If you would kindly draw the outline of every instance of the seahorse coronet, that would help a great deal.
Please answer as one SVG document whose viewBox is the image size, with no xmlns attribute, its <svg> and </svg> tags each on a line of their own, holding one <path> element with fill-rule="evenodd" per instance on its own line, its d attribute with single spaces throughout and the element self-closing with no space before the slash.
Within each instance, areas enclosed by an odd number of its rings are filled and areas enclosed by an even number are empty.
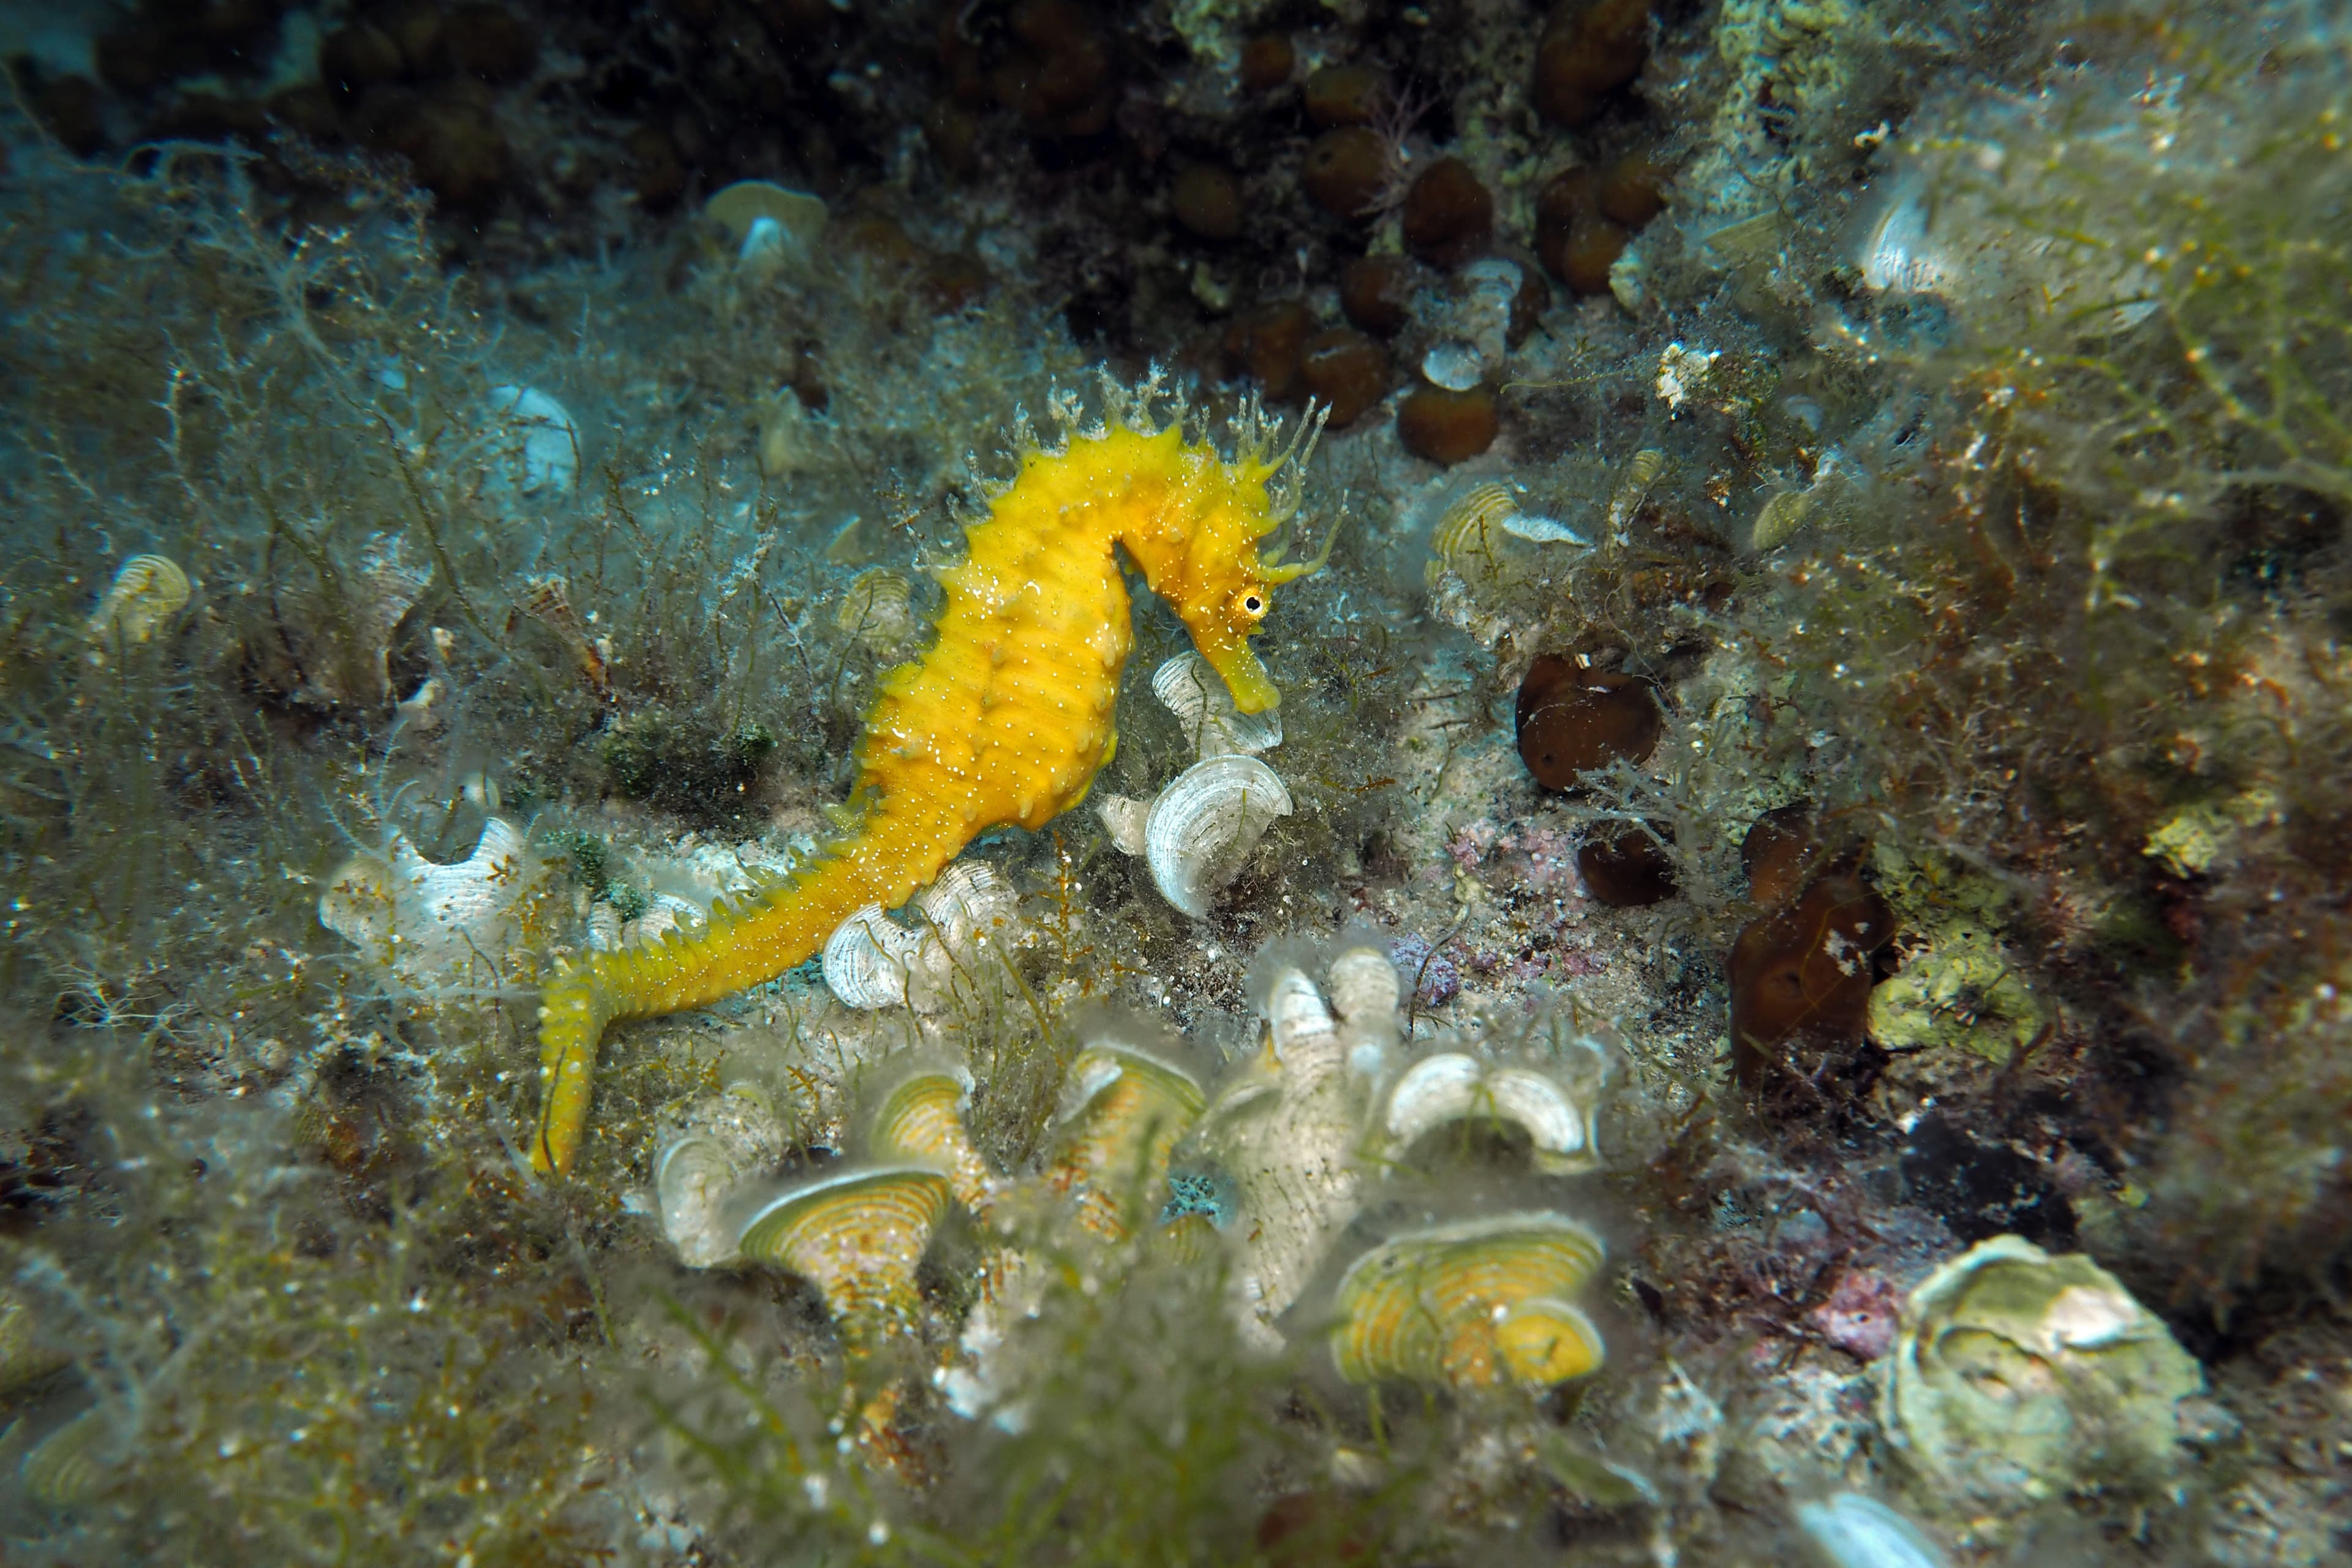
<svg viewBox="0 0 2352 1568">
<path fill-rule="evenodd" d="M 1243 714 L 1276 708 L 1280 695 L 1248 645 L 1271 610 L 1273 588 L 1318 568 L 1324 557 L 1286 564 L 1258 543 L 1299 513 L 1302 474 L 1324 420 L 1314 407 L 1282 441 L 1281 421 L 1249 396 L 1230 419 L 1228 458 L 1156 367 L 1135 387 L 1102 373 L 1093 422 L 1077 391 L 1055 387 L 1045 400 L 1052 443 L 1017 409 L 1011 430 L 1013 477 L 985 488 L 988 516 L 967 526 L 962 559 L 935 573 L 944 599 L 922 653 L 882 676 L 856 751 L 860 776 L 848 799 L 849 831 L 798 867 L 715 907 L 698 931 L 665 932 L 661 942 L 559 962 L 541 1007 L 542 1109 L 529 1156 L 540 1172 L 569 1172 L 585 1125 L 600 1037 L 610 1023 L 698 1007 L 780 974 L 816 952 L 844 919 L 869 904 L 893 910 L 930 881 L 979 834 L 1008 823 L 1035 829 L 1081 801 L 1117 743 L 1112 713 L 1133 639 L 1121 552 L 1186 624 L 1201 658 L 1220 675 Z"/>
</svg>

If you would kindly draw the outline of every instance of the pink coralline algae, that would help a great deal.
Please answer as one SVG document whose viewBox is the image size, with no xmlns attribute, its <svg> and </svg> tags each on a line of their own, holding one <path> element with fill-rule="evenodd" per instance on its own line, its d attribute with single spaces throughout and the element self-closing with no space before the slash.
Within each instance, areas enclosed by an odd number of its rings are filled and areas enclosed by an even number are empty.
<svg viewBox="0 0 2352 1568">
<path fill-rule="evenodd" d="M 1446 852 L 1462 872 L 1468 873 L 1475 870 L 1483 864 L 1486 855 L 1494 848 L 1501 833 L 1493 822 L 1481 819 L 1457 828 L 1445 846 Z"/>
<path fill-rule="evenodd" d="M 1827 1342 L 1866 1363 L 1885 1355 L 1895 1342 L 1901 1295 L 1882 1275 L 1865 1271 L 1849 1271 L 1842 1276 L 1829 1299 L 1808 1314 L 1808 1320 Z"/>
<path fill-rule="evenodd" d="M 1572 895 L 1581 891 L 1576 876 L 1573 844 L 1566 834 L 1549 826 L 1534 824 L 1502 826 L 1488 819 L 1479 819 L 1458 827 L 1445 846 L 1446 852 L 1462 873 L 1471 873 L 1494 863 L 1512 882 L 1527 888 Z"/>
</svg>

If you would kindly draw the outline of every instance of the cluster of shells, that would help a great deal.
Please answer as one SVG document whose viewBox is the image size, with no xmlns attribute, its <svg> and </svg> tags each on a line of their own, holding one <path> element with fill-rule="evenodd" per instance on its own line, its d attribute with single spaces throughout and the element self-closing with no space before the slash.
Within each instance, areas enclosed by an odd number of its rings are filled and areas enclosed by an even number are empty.
<svg viewBox="0 0 2352 1568">
<path fill-rule="evenodd" d="M 987 946 L 1005 940 L 1014 924 L 1018 900 L 1005 881 L 984 861 L 957 861 L 911 903 L 912 926 L 897 923 L 876 904 L 856 911 L 835 930 L 821 952 L 823 972 L 828 989 L 846 1006 L 864 1010 L 904 1005 L 925 1016 L 943 1014 L 996 984 L 1002 966 L 985 963 Z"/>
<path fill-rule="evenodd" d="M 918 1322 L 917 1268 L 951 1205 L 970 1211 L 989 1247 L 981 1296 L 932 1380 L 958 1413 L 1017 1428 L 1028 1378 L 1018 1331 L 1072 1252 L 1138 1244 L 1202 1265 L 1223 1253 L 1231 1315 L 1245 1344 L 1268 1352 L 1319 1336 L 1339 1374 L 1358 1383 L 1545 1387 L 1591 1373 L 1603 1360 L 1602 1337 L 1578 1301 L 1605 1258 L 1601 1237 L 1559 1208 L 1496 1204 L 1380 1236 L 1375 1211 L 1430 1215 L 1470 1186 L 1438 1169 L 1472 1143 L 1506 1148 L 1531 1179 L 1595 1169 L 1595 1105 L 1610 1073 L 1612 1048 L 1592 1031 L 1570 1026 L 1502 1054 L 1452 1038 L 1411 1050 L 1402 1043 L 1402 982 L 1382 946 L 1349 937 L 1328 963 L 1283 943 L 1262 954 L 1252 988 L 1264 1035 L 1257 1053 L 1212 1083 L 1145 1030 L 1106 1024 L 1092 1028 L 1069 1065 L 1048 1148 L 1032 1170 L 1001 1173 L 982 1156 L 964 1121 L 975 1083 L 961 1061 L 926 1047 L 871 1077 L 852 1119 L 849 1157 L 815 1178 L 781 1184 L 770 1174 L 789 1142 L 776 1112 L 757 1090 L 739 1087 L 703 1100 L 680 1120 L 656 1154 L 657 1211 L 683 1263 L 771 1265 L 807 1279 L 823 1294 L 855 1362 Z M 1353 1247 L 1335 1286 L 1318 1286 Z"/>
<path fill-rule="evenodd" d="M 1197 653 L 1189 650 L 1165 662 L 1152 677 L 1153 693 L 1176 719 L 1200 758 L 1148 802 L 1108 793 L 1097 798 L 1097 811 L 1118 849 L 1145 860 L 1155 886 L 1174 908 L 1195 919 L 1206 919 L 1215 895 L 1235 879 L 1272 822 L 1295 809 L 1285 782 L 1258 754 L 1280 744 L 1283 735 L 1278 711 L 1242 715 L 1223 681 Z"/>
<path fill-rule="evenodd" d="M 1503 482 L 1484 481 L 1448 496 L 1430 526 L 1430 558 L 1423 571 L 1433 614 L 1466 633 L 1483 647 L 1492 649 L 1552 612 L 1570 571 L 1597 551 L 1605 554 L 1624 548 L 1631 522 L 1664 471 L 1664 457 L 1656 449 L 1643 448 L 1609 479 L 1606 503 L 1574 524 L 1528 510 L 1517 490 Z"/>
</svg>

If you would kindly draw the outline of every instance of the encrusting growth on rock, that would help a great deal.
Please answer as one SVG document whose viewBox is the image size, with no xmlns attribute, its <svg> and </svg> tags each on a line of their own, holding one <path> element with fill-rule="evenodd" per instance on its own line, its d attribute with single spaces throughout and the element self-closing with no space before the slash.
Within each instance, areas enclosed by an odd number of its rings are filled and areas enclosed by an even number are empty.
<svg viewBox="0 0 2352 1568">
<path fill-rule="evenodd" d="M 1253 400 L 1234 419 L 1232 461 L 1199 434 L 1187 437 L 1181 401 L 1157 422 L 1158 378 L 1133 391 L 1105 380 L 1103 421 L 1081 430 L 1076 395 L 1056 395 L 1051 411 L 1070 438 L 1047 450 L 1023 428 L 1018 473 L 969 532 L 967 559 L 940 575 L 946 600 L 928 651 L 883 678 L 859 747 L 855 827 L 795 874 L 713 912 L 700 933 L 572 961 L 546 990 L 541 1009 L 542 1107 L 530 1157 L 541 1172 L 567 1172 L 584 1124 L 598 1041 L 607 1023 L 698 1007 L 779 974 L 814 954 L 843 920 L 866 906 L 898 907 L 982 833 L 1007 823 L 1034 829 L 1079 803 L 1116 745 L 1112 714 L 1132 635 L 1118 545 L 1180 616 L 1244 714 L 1273 709 L 1280 697 L 1248 645 L 1271 606 L 1271 589 L 1320 567 L 1322 560 L 1285 564 L 1257 543 L 1298 510 L 1297 475 L 1322 422 L 1313 414 L 1278 450 L 1273 424 Z"/>
</svg>

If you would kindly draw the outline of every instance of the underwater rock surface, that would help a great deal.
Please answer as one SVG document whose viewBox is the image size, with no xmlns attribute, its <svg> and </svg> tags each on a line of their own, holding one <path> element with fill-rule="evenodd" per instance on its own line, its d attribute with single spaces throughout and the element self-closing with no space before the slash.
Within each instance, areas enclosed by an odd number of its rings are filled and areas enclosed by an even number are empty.
<svg viewBox="0 0 2352 1568">
<path fill-rule="evenodd" d="M 738 1563 L 2093 1564 L 2308 1568 L 2352 1556 L 2352 10 L 2336 0 L 1462 0 L 1443 4 L 428 0 L 0 6 L 0 1557 L 10 1563 Z"/>
</svg>

